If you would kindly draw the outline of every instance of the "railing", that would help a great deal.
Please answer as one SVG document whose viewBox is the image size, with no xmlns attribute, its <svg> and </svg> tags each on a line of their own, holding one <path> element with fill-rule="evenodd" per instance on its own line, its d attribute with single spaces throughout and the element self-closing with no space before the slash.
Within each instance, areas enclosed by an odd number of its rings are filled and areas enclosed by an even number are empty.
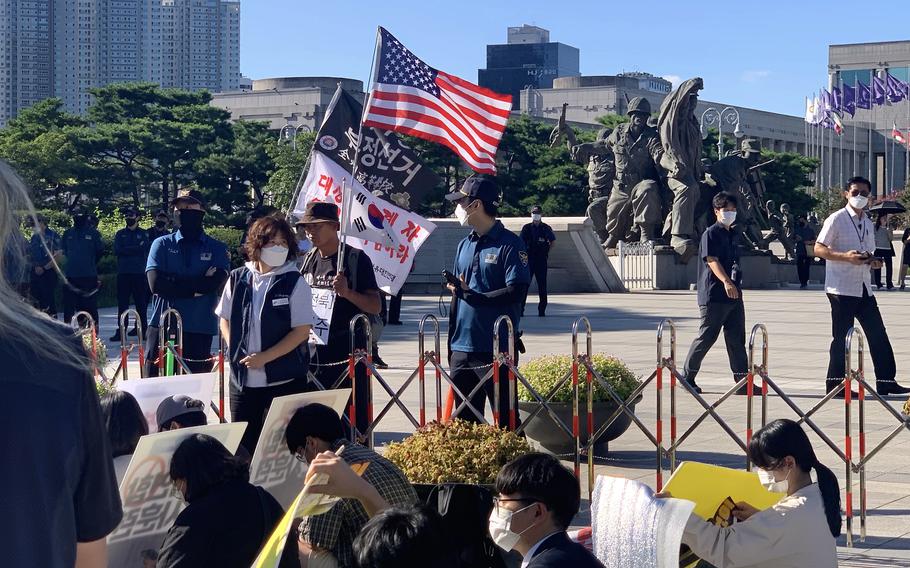
<svg viewBox="0 0 910 568">
<path fill-rule="evenodd" d="M 653 244 L 649 242 L 642 242 L 628 243 L 620 241 L 618 246 L 619 266 L 620 278 L 627 290 L 638 289 L 651 289 L 655 288 L 656 270 L 656 259 Z"/>
</svg>

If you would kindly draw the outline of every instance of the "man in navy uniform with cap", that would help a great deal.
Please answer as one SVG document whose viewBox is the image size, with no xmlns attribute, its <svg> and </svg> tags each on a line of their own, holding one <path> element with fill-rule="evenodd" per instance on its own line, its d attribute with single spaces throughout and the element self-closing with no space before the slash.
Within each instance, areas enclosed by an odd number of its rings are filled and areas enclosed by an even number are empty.
<svg viewBox="0 0 910 568">
<path fill-rule="evenodd" d="M 496 217 L 500 203 L 498 186 L 492 176 L 474 175 L 467 179 L 460 190 L 448 195 L 446 199 L 456 204 L 455 215 L 462 226 L 469 226 L 474 230 L 458 244 L 453 272 L 458 282 L 447 284 L 453 296 L 449 330 L 450 369 L 453 382 L 465 396 L 470 394 L 488 370 L 493 358 L 493 325 L 502 314 L 509 316 L 517 333 L 520 321 L 521 309 L 530 279 L 526 248 L 521 238 L 506 229 Z M 498 410 L 501 425 L 509 425 L 509 390 L 506 370 L 502 369 Z M 494 404 L 493 382 L 489 379 L 470 402 L 479 413 L 484 411 L 486 397 Z M 453 416 L 472 421 L 479 421 L 478 417 L 466 406 Z M 503 328 L 500 333 L 500 351 L 508 351 L 508 335 Z M 517 400 L 512 400 L 517 416 Z M 462 401 L 456 397 L 457 405 Z"/>
<path fill-rule="evenodd" d="M 157 376 L 156 358 L 158 351 L 158 338 L 161 314 L 170 307 L 179 311 L 183 324 L 183 355 L 191 372 L 198 373 L 210 371 L 213 363 L 206 361 L 211 355 L 212 340 L 217 331 L 217 317 L 214 310 L 220 293 L 227 279 L 230 266 L 228 249 L 225 244 L 206 235 L 203 229 L 206 202 L 199 191 L 183 189 L 171 203 L 179 229 L 171 234 L 160 237 L 152 243 L 146 266 L 146 274 L 149 286 L 153 294 L 153 314 L 148 330 L 146 376 Z"/>
<path fill-rule="evenodd" d="M 139 314 L 141 327 L 143 331 L 147 328 L 147 312 L 149 293 L 148 283 L 145 274 L 145 270 L 150 242 L 148 231 L 140 228 L 138 222 L 138 211 L 133 207 L 125 207 L 121 210 L 125 221 L 125 228 L 118 230 L 114 239 L 114 251 L 117 258 L 117 291 L 118 313 L 117 327 L 110 341 L 120 341 L 119 318 L 129 308 L 131 297 Z M 134 321 L 134 328 L 128 332 L 133 337 L 137 332 Z"/>
<path fill-rule="evenodd" d="M 98 327 L 99 323 L 97 304 L 97 295 L 101 284 L 98 278 L 97 264 L 102 255 L 104 247 L 99 232 L 90 225 L 89 215 L 76 211 L 73 215 L 73 227 L 65 231 L 62 240 L 63 253 L 66 260 L 65 269 L 66 282 L 63 289 L 64 311 L 64 322 L 69 323 L 75 312 L 84 311 L 89 313 Z"/>
<path fill-rule="evenodd" d="M 542 210 L 540 206 L 534 206 L 531 211 L 532 222 L 524 225 L 521 231 L 521 237 L 527 247 L 531 277 L 537 279 L 539 301 L 538 306 L 538 315 L 544 318 L 547 305 L 547 280 L 548 256 L 556 237 L 551 227 L 547 224 L 542 222 Z M 522 316 L 524 313 L 524 306 L 526 302 L 522 303 Z"/>
</svg>

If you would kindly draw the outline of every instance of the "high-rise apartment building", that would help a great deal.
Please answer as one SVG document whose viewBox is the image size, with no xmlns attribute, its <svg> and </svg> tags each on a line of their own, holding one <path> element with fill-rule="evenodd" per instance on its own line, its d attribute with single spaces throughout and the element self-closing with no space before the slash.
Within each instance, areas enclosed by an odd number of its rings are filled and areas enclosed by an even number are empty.
<svg viewBox="0 0 910 568">
<path fill-rule="evenodd" d="M 118 82 L 147 81 L 164 86 L 218 92 L 236 90 L 240 87 L 239 53 L 240 2 L 235 0 L 0 0 L 0 126 L 16 114 L 18 110 L 50 96 L 60 97 L 68 110 L 83 113 L 91 103 L 90 88 Z"/>
</svg>

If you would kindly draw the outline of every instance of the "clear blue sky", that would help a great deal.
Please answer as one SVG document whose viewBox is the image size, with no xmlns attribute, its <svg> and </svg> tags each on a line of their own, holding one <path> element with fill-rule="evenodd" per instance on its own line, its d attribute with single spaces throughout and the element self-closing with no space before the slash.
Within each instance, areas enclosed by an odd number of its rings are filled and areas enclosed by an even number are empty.
<svg viewBox="0 0 910 568">
<path fill-rule="evenodd" d="M 831 44 L 910 39 L 908 0 L 864 2 L 798 0 L 753 2 L 708 0 L 698 1 L 619 2 L 611 0 L 597 2 L 474 0 L 436 1 L 241 0 L 241 73 L 253 78 L 320 75 L 347 77 L 364 80 L 368 78 L 377 24 L 385 27 L 427 64 L 476 83 L 478 68 L 485 67 L 485 45 L 506 42 L 506 27 L 528 23 L 550 30 L 550 39 L 580 48 L 581 74 L 594 75 L 639 70 L 666 77 L 704 77 L 703 99 L 783 113 L 803 115 L 805 96 L 826 85 L 827 46 Z"/>
</svg>

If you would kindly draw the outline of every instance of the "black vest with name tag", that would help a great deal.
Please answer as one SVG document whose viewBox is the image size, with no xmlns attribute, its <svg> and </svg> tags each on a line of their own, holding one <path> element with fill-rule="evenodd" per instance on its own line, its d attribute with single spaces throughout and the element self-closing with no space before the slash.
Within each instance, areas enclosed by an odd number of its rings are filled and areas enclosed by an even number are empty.
<svg viewBox="0 0 910 568">
<path fill-rule="evenodd" d="M 240 389 L 246 384 L 247 368 L 239 362 L 249 354 L 247 346 L 251 318 L 257 316 L 252 313 L 252 273 L 246 266 L 232 271 L 229 284 L 232 288 L 232 304 L 230 326 L 229 360 L 232 372 L 231 379 L 236 387 Z M 260 352 L 269 349 L 281 341 L 291 330 L 291 313 L 290 298 L 297 283 L 301 276 L 298 272 L 292 271 L 275 276 L 267 289 L 263 303 L 260 325 L 261 345 Z M 265 365 L 266 379 L 269 384 L 295 379 L 307 380 L 309 354 L 305 342 L 287 354 Z"/>
</svg>

